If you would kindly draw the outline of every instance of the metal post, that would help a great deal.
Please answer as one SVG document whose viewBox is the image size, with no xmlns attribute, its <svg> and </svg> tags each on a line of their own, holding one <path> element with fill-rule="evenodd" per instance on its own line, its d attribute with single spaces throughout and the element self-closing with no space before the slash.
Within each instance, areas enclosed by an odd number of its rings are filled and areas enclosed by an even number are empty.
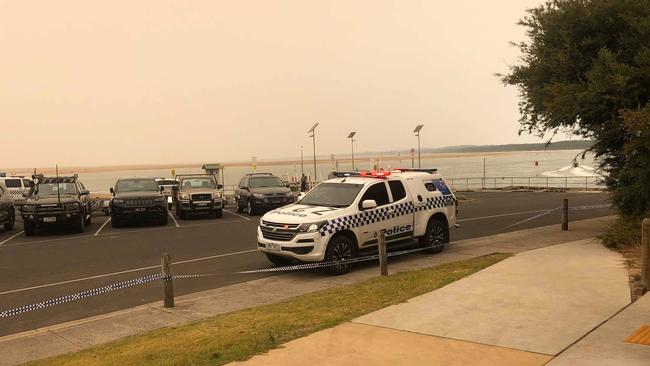
<svg viewBox="0 0 650 366">
<path fill-rule="evenodd" d="M 301 144 L 301 178 L 304 174 L 304 158 L 303 151 L 303 147 Z"/>
<path fill-rule="evenodd" d="M 530 191 L 531 187 L 531 177 L 528 177 L 528 188 Z"/>
<path fill-rule="evenodd" d="M 161 271 L 163 283 L 164 301 L 164 307 L 169 308 L 174 307 L 174 292 L 171 267 L 172 263 L 171 260 L 171 256 L 167 253 L 163 253 L 161 259 Z"/>
<path fill-rule="evenodd" d="M 466 178 L 466 181 L 467 191 L 469 191 L 469 178 Z"/>
<path fill-rule="evenodd" d="M 642 253 L 641 257 L 642 265 L 642 285 L 647 293 L 650 289 L 650 218 L 645 218 L 642 223 Z"/>
<path fill-rule="evenodd" d="M 386 244 L 385 240 L 386 230 L 382 229 L 379 233 L 378 244 L 379 254 L 380 270 L 381 276 L 388 276 L 387 261 L 387 255 Z"/>
<path fill-rule="evenodd" d="M 568 199 L 564 197 L 562 207 L 562 224 L 561 222 L 562 227 L 562 231 L 568 231 L 569 212 L 568 211 Z"/>
<path fill-rule="evenodd" d="M 354 140 L 355 139 L 351 138 L 351 150 L 352 166 L 352 170 L 355 171 L 354 153 Z"/>
<path fill-rule="evenodd" d="M 588 190 L 588 177 L 585 177 L 585 190 Z"/>
<path fill-rule="evenodd" d="M 316 152 L 315 133 L 315 128 L 312 132 L 313 144 L 313 157 L 314 175 L 314 181 L 317 181 L 317 177 L 316 158 Z"/>
<path fill-rule="evenodd" d="M 420 134 L 418 131 L 417 135 L 418 141 L 418 168 L 421 168 L 421 156 L 420 139 Z"/>
<path fill-rule="evenodd" d="M 568 189 L 568 177 L 565 177 L 565 189 Z"/>
</svg>

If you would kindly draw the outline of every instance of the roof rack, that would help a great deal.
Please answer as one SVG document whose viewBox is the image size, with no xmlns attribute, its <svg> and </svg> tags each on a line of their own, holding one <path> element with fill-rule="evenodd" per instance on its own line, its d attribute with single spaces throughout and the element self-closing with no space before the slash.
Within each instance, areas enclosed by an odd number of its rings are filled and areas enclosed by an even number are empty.
<svg viewBox="0 0 650 366">
<path fill-rule="evenodd" d="M 214 174 L 206 173 L 193 173 L 191 174 L 178 174 L 173 177 L 175 178 L 180 177 L 197 176 L 207 176 L 211 177 L 215 175 Z"/>
<path fill-rule="evenodd" d="M 438 172 L 438 168 L 397 168 L 392 171 L 405 172 L 423 172 L 425 173 L 434 174 Z"/>
</svg>

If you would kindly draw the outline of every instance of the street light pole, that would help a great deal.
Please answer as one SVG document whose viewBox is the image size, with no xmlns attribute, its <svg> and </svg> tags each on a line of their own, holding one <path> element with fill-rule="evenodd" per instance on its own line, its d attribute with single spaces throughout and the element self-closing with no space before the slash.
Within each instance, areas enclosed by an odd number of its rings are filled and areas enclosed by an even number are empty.
<svg viewBox="0 0 650 366">
<path fill-rule="evenodd" d="M 354 137 L 356 133 L 356 131 L 353 131 L 352 133 L 351 131 L 348 137 L 351 141 L 351 150 L 352 166 L 352 170 L 355 171 L 354 152 Z"/>
<path fill-rule="evenodd" d="M 314 178 L 313 182 L 317 181 L 317 177 L 316 156 L 316 151 L 315 134 L 315 130 L 319 123 L 315 123 L 308 131 L 308 133 L 312 133 L 310 137 L 313 139 L 313 160 L 314 174 Z"/>
<path fill-rule="evenodd" d="M 421 168 L 421 159 L 420 140 L 420 132 L 423 127 L 422 123 L 421 125 L 417 125 L 413 132 L 416 134 L 418 141 L 418 168 Z"/>
<path fill-rule="evenodd" d="M 301 178 L 304 174 L 304 158 L 303 151 L 303 147 L 301 144 L 301 174 Z"/>
</svg>

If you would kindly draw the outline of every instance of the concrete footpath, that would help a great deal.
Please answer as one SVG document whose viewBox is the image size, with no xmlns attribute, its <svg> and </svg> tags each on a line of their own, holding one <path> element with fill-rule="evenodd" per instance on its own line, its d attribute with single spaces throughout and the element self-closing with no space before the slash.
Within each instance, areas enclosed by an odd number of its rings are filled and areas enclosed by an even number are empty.
<svg viewBox="0 0 650 366">
<path fill-rule="evenodd" d="M 284 347 L 235 365 L 354 365 L 542 365 L 588 365 L 648 365 L 650 361 L 650 346 L 626 343 L 625 338 L 650 321 L 650 294 L 631 306 L 627 272 L 619 254 L 604 248 L 597 239 L 585 239 L 521 253 L 440 289 L 366 315 L 349 322 L 288 343 Z"/>
<path fill-rule="evenodd" d="M 447 323 L 444 338 L 462 334 L 461 328 L 478 329 L 472 321 L 479 321 L 481 312 L 499 309 L 501 303 L 517 310 L 519 300 L 526 304 L 545 303 L 550 310 L 559 307 L 580 305 L 582 296 L 594 295 L 599 296 L 593 311 L 581 306 L 583 313 L 577 314 L 568 311 L 548 310 L 547 321 L 560 321 L 576 317 L 580 324 L 559 340 L 549 341 L 546 347 L 525 347 L 526 339 L 518 343 L 514 341 L 519 335 L 534 339 L 540 337 L 545 330 L 543 326 L 527 329 L 525 323 L 539 308 L 522 308 L 513 322 L 499 323 L 500 335 L 490 334 L 486 325 L 474 334 L 475 338 L 460 341 L 415 333 L 422 329 L 398 329 L 388 325 L 370 324 L 375 314 L 368 315 L 367 324 L 360 320 L 340 327 L 355 327 L 356 331 L 376 334 L 378 339 L 384 339 L 369 329 L 404 333 L 411 337 L 406 344 L 420 344 L 428 350 L 422 354 L 426 361 L 436 347 L 449 350 L 460 346 L 454 342 L 462 342 L 463 350 L 470 348 L 487 355 L 487 347 L 499 346 L 489 352 L 493 357 L 484 360 L 521 360 L 522 352 L 532 359 L 531 365 L 548 357 L 545 352 L 553 353 L 566 344 L 567 340 L 591 329 L 620 309 L 630 299 L 626 274 L 616 253 L 608 251 L 591 240 L 557 247 L 566 250 L 560 262 L 570 261 L 572 268 L 580 268 L 577 264 L 592 253 L 600 253 L 604 257 L 587 260 L 592 265 L 604 266 L 614 278 L 606 279 L 605 273 L 579 272 L 575 280 L 584 280 L 585 273 L 597 276 L 609 289 L 583 289 L 576 285 L 556 296 L 544 297 L 566 282 L 568 273 L 560 271 L 564 266 L 558 266 L 552 254 L 546 255 L 546 261 L 521 262 L 517 271 L 492 274 L 491 283 L 503 281 L 502 296 L 515 292 L 515 286 L 530 290 L 521 293 L 519 298 L 492 296 L 485 286 L 490 282 L 475 275 L 439 290 L 452 295 L 448 288 L 458 288 L 456 295 L 457 302 L 445 315 L 463 323 Z M 80 350 L 136 334 L 163 327 L 177 326 L 215 315 L 280 301 L 303 294 L 362 281 L 379 275 L 376 263 L 366 263 L 355 268 L 353 272 L 345 276 L 331 277 L 320 271 L 305 271 L 289 273 L 193 294 L 176 298 L 176 308 L 165 310 L 160 302 L 31 331 L 0 337 L 0 365 L 14 365 L 37 359 Z M 414 254 L 391 259 L 388 266 L 391 273 L 423 268 L 497 252 L 508 253 L 519 253 L 563 243 L 578 241 L 598 236 L 612 217 L 571 222 L 571 231 L 563 232 L 555 225 L 451 243 L 443 253 L 435 255 Z M 527 253 L 507 260 L 518 262 L 529 257 Z M 566 330 L 558 323 L 551 328 L 560 333 Z M 322 336 L 322 332 L 294 342 L 306 341 L 312 337 Z M 533 271 L 543 263 L 545 271 Z M 323 332 L 339 332 L 340 326 Z M 580 296 L 570 302 L 571 292 Z M 532 294 L 531 300 L 525 300 L 525 293 Z M 530 283 L 512 276 L 528 278 Z M 415 300 L 404 305 L 417 306 Z M 106 294 L 106 301 L 116 294 Z M 536 287 L 535 283 L 544 284 L 543 288 Z M 334 345 L 325 348 L 336 351 Z M 384 351 L 392 349 L 384 346 Z"/>
</svg>

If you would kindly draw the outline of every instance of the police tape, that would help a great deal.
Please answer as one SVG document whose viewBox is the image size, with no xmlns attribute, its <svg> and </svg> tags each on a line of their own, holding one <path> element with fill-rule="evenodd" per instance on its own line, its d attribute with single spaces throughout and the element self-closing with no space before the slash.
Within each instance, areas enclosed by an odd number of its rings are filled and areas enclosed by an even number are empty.
<svg viewBox="0 0 650 366">
<path fill-rule="evenodd" d="M 161 273 L 157 273 L 130 280 L 117 283 L 56 298 L 3 311 L 0 312 L 0 318 L 6 318 L 29 312 L 43 309 L 49 307 L 75 301 L 118 290 L 159 280 L 168 281 L 174 279 L 182 279 L 206 277 L 224 275 L 224 273 L 185 274 L 168 276 L 163 277 Z M 235 272 L 238 274 L 246 274 L 276 272 L 284 272 L 320 268 L 364 262 L 378 259 L 380 255 L 368 255 L 370 256 L 359 257 L 336 261 L 320 262 L 310 263 L 281 267 Z M 387 254 L 387 258 L 407 254 L 431 249 L 429 247 L 422 247 L 413 249 L 391 252 Z"/>
<path fill-rule="evenodd" d="M 44 301 L 7 310 L 0 312 L 0 318 L 5 318 L 36 310 L 47 308 L 52 306 L 79 300 L 97 295 L 146 283 L 157 280 L 162 279 L 162 274 L 153 274 L 150 275 L 101 287 L 76 293 Z"/>
</svg>

